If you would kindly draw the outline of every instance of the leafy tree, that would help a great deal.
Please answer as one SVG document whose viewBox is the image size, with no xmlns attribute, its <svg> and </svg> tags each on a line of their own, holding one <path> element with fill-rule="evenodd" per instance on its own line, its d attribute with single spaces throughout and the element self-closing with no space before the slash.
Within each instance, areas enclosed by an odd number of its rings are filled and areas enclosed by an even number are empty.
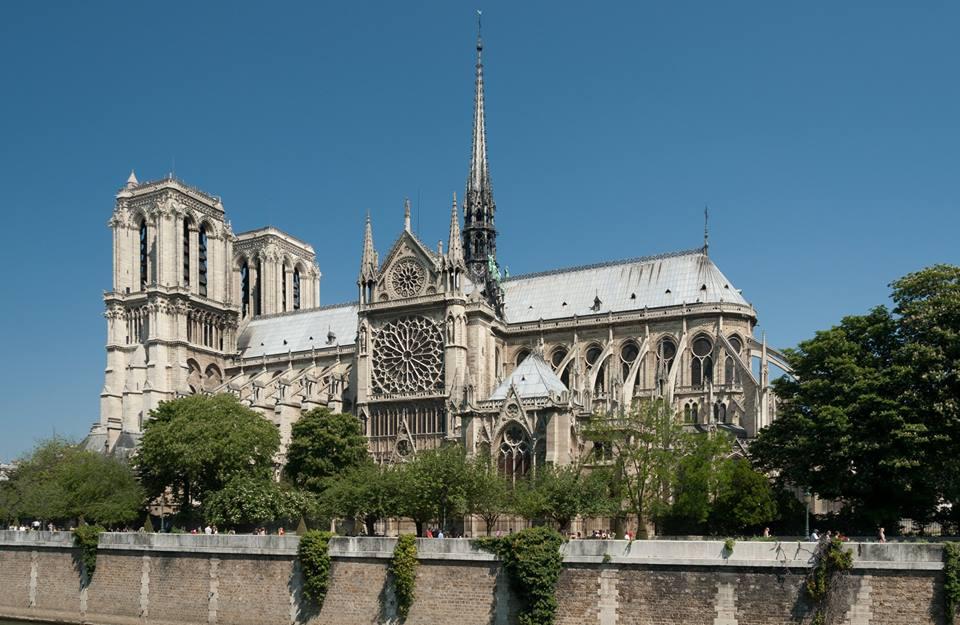
<svg viewBox="0 0 960 625">
<path fill-rule="evenodd" d="M 713 532 L 722 534 L 743 533 L 751 529 L 756 529 L 774 520 L 777 515 L 777 506 L 770 480 L 764 475 L 754 470 L 746 459 L 725 459 L 720 473 L 718 490 L 710 516 L 710 524 Z"/>
<path fill-rule="evenodd" d="M 242 476 L 266 480 L 272 476 L 274 458 L 279 446 L 279 434 L 271 423 L 229 394 L 211 396 L 195 395 L 161 403 L 146 423 L 135 463 L 149 495 L 157 497 L 169 487 L 180 504 L 182 514 L 189 518 L 195 501 L 200 501 L 222 489 L 235 477 Z"/>
<path fill-rule="evenodd" d="M 468 476 L 467 513 L 479 516 L 484 522 L 486 535 L 490 535 L 493 527 L 501 516 L 510 510 L 512 497 L 507 481 L 500 475 L 487 457 L 482 457 L 473 460 L 468 466 Z"/>
<path fill-rule="evenodd" d="M 604 470 L 587 471 L 579 464 L 559 466 L 549 464 L 539 468 L 527 484 L 520 483 L 517 500 L 517 511 L 527 519 L 547 518 L 555 522 L 563 533 L 569 530 L 570 523 L 578 516 L 605 512 L 607 475 Z"/>
<path fill-rule="evenodd" d="M 392 515 L 397 508 L 397 494 L 399 489 L 397 482 L 397 469 L 389 466 L 380 466 L 369 460 L 346 472 L 338 479 L 331 482 L 327 488 L 320 496 L 320 508 L 323 514 L 332 518 L 362 519 L 368 534 L 372 535 L 375 531 L 375 522 Z"/>
<path fill-rule="evenodd" d="M 3 487 L 3 497 L 7 502 L 8 514 L 46 520 L 84 519 L 96 523 L 113 524 L 130 522 L 141 513 L 145 502 L 145 494 L 130 468 L 124 461 L 87 450 L 66 440 L 54 438 L 40 443 L 30 454 L 18 462 L 18 467 L 11 478 Z"/>
<path fill-rule="evenodd" d="M 414 459 L 396 469 L 395 513 L 413 519 L 416 525 L 418 537 L 423 535 L 423 525 L 432 520 L 438 521 L 442 527 L 446 527 L 448 519 L 467 511 L 467 463 L 463 449 L 455 445 L 446 445 L 439 448 L 418 453 Z"/>
<path fill-rule="evenodd" d="M 750 449 L 759 468 L 776 473 L 783 484 L 797 486 L 825 498 L 844 500 L 865 526 L 881 524 L 895 527 L 900 517 L 930 517 L 937 503 L 937 468 L 929 465 L 928 452 L 934 440 L 918 409 L 902 402 L 909 386 L 922 373 L 905 364 L 898 322 L 885 307 L 877 307 L 867 315 L 845 317 L 838 326 L 821 332 L 787 353 L 798 379 L 780 378 L 775 387 L 781 402 L 777 420 L 762 431 Z"/>
<path fill-rule="evenodd" d="M 693 440 L 693 435 L 686 433 L 672 408 L 660 399 L 641 403 L 638 409 L 621 414 L 596 415 L 586 427 L 586 437 L 612 452 L 611 471 L 612 493 L 623 500 L 617 502 L 622 511 L 636 518 L 639 536 L 645 535 L 648 520 L 664 513 L 669 503 L 680 459 L 686 454 Z"/>
<path fill-rule="evenodd" d="M 297 485 L 319 493 L 323 491 L 330 479 L 365 463 L 369 458 L 366 440 L 359 419 L 348 413 L 333 413 L 325 408 L 316 408 L 306 413 L 292 427 L 291 442 L 287 452 L 286 475 Z"/>
<path fill-rule="evenodd" d="M 316 501 L 311 494 L 293 489 L 263 477 L 247 475 L 236 475 L 221 489 L 211 494 L 204 500 L 203 507 L 204 516 L 208 522 L 223 526 L 247 527 L 279 520 L 299 518 L 312 513 L 316 507 Z"/>
<path fill-rule="evenodd" d="M 720 486 L 721 479 L 725 474 L 723 469 L 731 450 L 731 439 L 724 433 L 718 432 L 714 435 L 694 436 L 689 447 L 689 452 L 679 459 L 672 501 L 668 509 L 657 520 L 658 526 L 668 533 L 697 534 L 705 532 Z"/>
</svg>

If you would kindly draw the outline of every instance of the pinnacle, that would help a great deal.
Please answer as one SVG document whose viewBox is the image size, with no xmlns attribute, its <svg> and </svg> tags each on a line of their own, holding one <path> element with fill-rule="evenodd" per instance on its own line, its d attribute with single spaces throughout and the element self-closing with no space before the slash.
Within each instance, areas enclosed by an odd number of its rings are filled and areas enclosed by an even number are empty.
<svg viewBox="0 0 960 625">
<path fill-rule="evenodd" d="M 139 185 L 139 182 L 137 178 L 133 169 L 132 169 L 128 178 L 125 185 L 129 188 L 134 187 Z"/>
</svg>

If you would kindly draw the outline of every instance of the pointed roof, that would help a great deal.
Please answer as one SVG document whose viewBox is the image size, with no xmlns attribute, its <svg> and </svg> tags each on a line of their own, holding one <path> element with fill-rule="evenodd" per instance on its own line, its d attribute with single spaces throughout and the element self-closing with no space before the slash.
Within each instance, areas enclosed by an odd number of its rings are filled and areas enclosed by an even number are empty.
<svg viewBox="0 0 960 625">
<path fill-rule="evenodd" d="M 488 399 L 491 400 L 505 400 L 511 387 L 515 388 L 520 398 L 547 397 L 551 395 L 567 392 L 567 388 L 554 372 L 551 366 L 538 353 L 533 352 L 516 367 L 509 377 L 502 382 Z"/>
<path fill-rule="evenodd" d="M 373 242 L 372 227 L 371 219 L 369 211 L 366 218 L 360 276 L 361 280 L 374 278 L 377 271 L 377 264 L 376 253 Z"/>
<path fill-rule="evenodd" d="M 454 191 L 451 212 L 451 218 L 449 231 L 448 248 L 448 259 L 453 264 L 463 264 L 464 257 L 460 229 L 456 194 Z"/>
<path fill-rule="evenodd" d="M 407 198 L 405 198 L 404 203 L 404 230 L 407 232 L 411 232 L 411 209 L 410 200 Z"/>
<path fill-rule="evenodd" d="M 130 174 L 126 182 L 127 187 L 130 188 L 138 186 L 139 182 L 137 178 L 133 169 L 132 169 Z"/>
</svg>

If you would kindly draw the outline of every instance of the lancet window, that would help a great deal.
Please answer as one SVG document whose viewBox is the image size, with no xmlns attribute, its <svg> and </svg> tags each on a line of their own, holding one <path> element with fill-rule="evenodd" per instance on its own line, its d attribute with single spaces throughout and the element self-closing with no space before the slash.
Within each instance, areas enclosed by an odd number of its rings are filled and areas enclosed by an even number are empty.
<svg viewBox="0 0 960 625">
<path fill-rule="evenodd" d="M 148 277 L 148 232 L 146 220 L 142 219 L 140 223 L 139 234 L 139 254 L 140 264 L 139 268 L 140 278 L 140 290 L 145 290 L 147 285 Z"/>
<path fill-rule="evenodd" d="M 691 364 L 691 382 L 692 386 L 701 386 L 712 381 L 713 376 L 712 343 L 706 336 L 699 336 L 693 341 Z"/>
<path fill-rule="evenodd" d="M 293 309 L 298 311 L 301 307 L 301 277 L 299 268 L 294 268 L 293 277 Z"/>
<path fill-rule="evenodd" d="M 531 442 L 524 429 L 516 422 L 510 424 L 504 429 L 498 451 L 498 469 L 501 475 L 511 482 L 515 482 L 517 478 L 525 476 L 531 468 L 532 448 Z"/>
<path fill-rule="evenodd" d="M 208 238 L 206 225 L 201 225 L 198 235 L 198 271 L 199 293 L 202 297 L 207 295 L 207 256 Z"/>
<path fill-rule="evenodd" d="M 185 219 L 183 224 L 182 241 L 183 286 L 190 286 L 190 275 L 191 271 L 190 260 L 190 219 Z"/>
<path fill-rule="evenodd" d="M 247 261 L 244 261 L 240 269 L 241 291 L 241 299 L 242 317 L 246 317 L 248 314 L 250 302 L 250 284 L 249 265 Z"/>
</svg>

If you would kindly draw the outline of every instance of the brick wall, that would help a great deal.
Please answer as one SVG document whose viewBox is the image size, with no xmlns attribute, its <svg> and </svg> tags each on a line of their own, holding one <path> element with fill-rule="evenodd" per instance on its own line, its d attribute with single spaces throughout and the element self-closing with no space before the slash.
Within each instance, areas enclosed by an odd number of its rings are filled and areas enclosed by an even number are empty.
<svg viewBox="0 0 960 625">
<path fill-rule="evenodd" d="M 335 539 L 331 544 L 332 567 L 328 598 L 320 610 L 303 599 L 294 537 L 222 537 L 147 535 L 104 535 L 101 540 L 96 573 L 88 585 L 82 585 L 69 535 L 7 535 L 0 531 L 0 617 L 42 619 L 54 622 L 106 625 L 365 625 L 394 622 L 397 607 L 387 569 L 394 542 L 389 539 Z M 558 583 L 558 625 L 779 625 L 809 622 L 811 612 L 802 592 L 811 546 L 802 544 L 738 543 L 733 555 L 722 556 L 719 543 L 667 541 L 581 541 L 565 545 L 565 566 Z M 934 545 L 855 545 L 855 567 L 836 596 L 836 625 L 943 625 L 941 547 Z M 420 540 L 415 599 L 406 625 L 513 625 L 519 601 L 492 555 L 473 549 L 467 540 Z"/>
</svg>

